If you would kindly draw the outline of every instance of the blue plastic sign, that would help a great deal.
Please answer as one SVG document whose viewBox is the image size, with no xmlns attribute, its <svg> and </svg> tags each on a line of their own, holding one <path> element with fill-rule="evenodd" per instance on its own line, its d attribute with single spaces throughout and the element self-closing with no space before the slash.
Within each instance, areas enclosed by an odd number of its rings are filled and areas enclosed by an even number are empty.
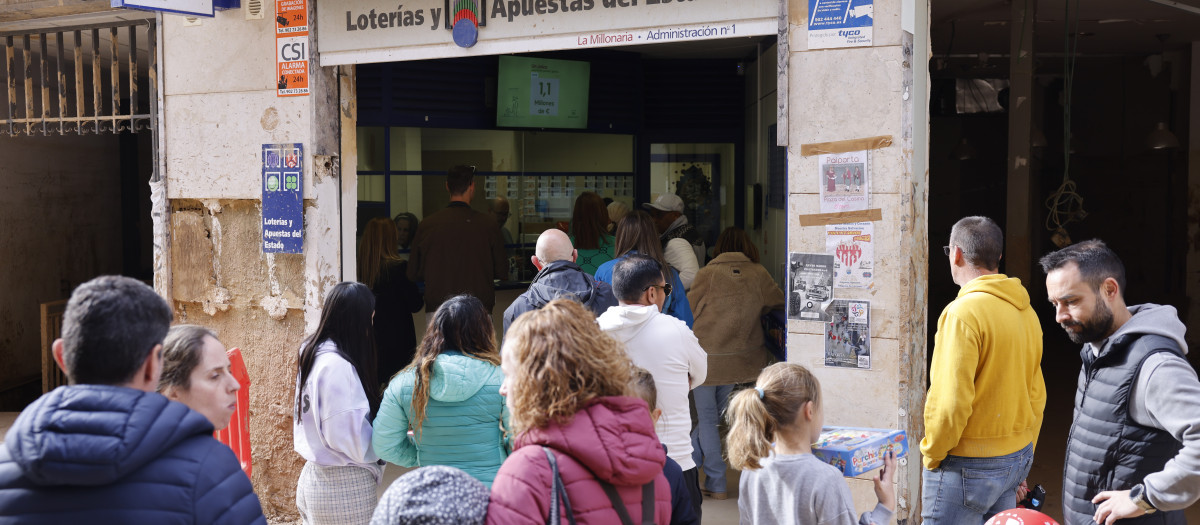
<svg viewBox="0 0 1200 525">
<path fill-rule="evenodd" d="M 126 8 L 173 13 L 192 16 L 214 17 L 214 0 L 111 0 L 110 6 L 114 8 Z"/>
<path fill-rule="evenodd" d="M 262 144 L 262 219 L 263 253 L 302 253 L 304 226 L 303 221 L 303 170 L 304 161 L 303 146 L 300 142 L 291 144 Z"/>
<path fill-rule="evenodd" d="M 810 49 L 855 47 L 872 45 L 873 15 L 873 0 L 809 0 L 808 42 Z"/>
</svg>

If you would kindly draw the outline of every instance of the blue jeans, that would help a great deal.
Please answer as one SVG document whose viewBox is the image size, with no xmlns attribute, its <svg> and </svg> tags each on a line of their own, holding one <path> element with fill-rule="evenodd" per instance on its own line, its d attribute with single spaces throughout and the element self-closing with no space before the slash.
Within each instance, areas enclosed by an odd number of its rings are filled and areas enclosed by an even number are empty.
<svg viewBox="0 0 1200 525">
<path fill-rule="evenodd" d="M 725 412 L 734 385 L 718 385 L 714 386 L 699 386 L 692 390 L 697 413 L 697 424 L 692 433 L 693 461 L 705 472 L 704 490 L 712 492 L 726 492 L 726 466 L 723 461 L 721 440 L 718 428 L 719 419 Z"/>
<path fill-rule="evenodd" d="M 1032 445 L 1028 445 L 1021 450 L 1005 456 L 982 458 L 948 456 L 934 470 L 924 469 L 922 484 L 922 517 L 924 525 L 981 525 L 996 513 L 1016 507 L 1016 488 L 1028 475 L 1032 463 L 1033 453 Z"/>
</svg>

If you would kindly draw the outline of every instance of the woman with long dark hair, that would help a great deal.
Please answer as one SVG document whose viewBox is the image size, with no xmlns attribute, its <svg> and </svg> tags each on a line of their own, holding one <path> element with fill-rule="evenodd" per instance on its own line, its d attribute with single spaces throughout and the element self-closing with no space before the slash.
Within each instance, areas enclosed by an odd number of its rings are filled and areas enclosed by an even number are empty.
<svg viewBox="0 0 1200 525">
<path fill-rule="evenodd" d="M 466 294 L 453 297 L 441 304 L 429 321 L 424 338 L 412 363 L 393 379 L 387 388 L 374 425 L 373 445 L 380 457 L 392 463 L 407 467 L 445 465 L 459 468 L 490 486 L 498 469 L 508 455 L 503 428 L 507 425 L 508 413 L 499 391 L 503 379 L 491 316 L 479 299 Z"/>
<path fill-rule="evenodd" d="M 575 202 L 570 225 L 570 239 L 578 254 L 575 262 L 585 273 L 594 274 L 600 265 L 613 259 L 615 239 L 607 230 L 609 215 L 602 198 L 594 192 L 583 192 L 577 198 Z"/>
<path fill-rule="evenodd" d="M 416 344 L 414 324 L 411 314 L 421 309 L 423 302 L 415 284 L 406 277 L 407 262 L 397 255 L 397 232 L 394 222 L 386 218 L 378 217 L 369 221 L 365 227 L 360 241 L 357 268 L 358 280 L 370 287 L 375 296 L 375 340 L 377 355 L 375 385 L 385 385 L 392 376 L 412 361 Z"/>
<path fill-rule="evenodd" d="M 619 223 L 616 238 L 616 259 L 602 264 L 594 274 L 597 280 L 612 284 L 612 272 L 616 262 L 632 253 L 638 253 L 653 258 L 661 265 L 665 282 L 670 283 L 671 291 L 661 312 L 683 320 L 691 329 L 693 322 L 693 316 L 684 287 L 678 272 L 669 265 L 665 260 L 655 225 L 649 214 L 640 210 L 629 212 Z"/>
<path fill-rule="evenodd" d="M 305 524 L 336 523 L 368 523 L 377 502 L 376 488 L 382 476 L 382 466 L 371 446 L 372 428 L 370 423 L 378 409 L 379 401 L 375 367 L 376 358 L 372 325 L 376 297 L 367 286 L 356 282 L 343 282 L 334 286 L 326 297 L 317 329 L 303 344 L 299 355 L 294 415 L 294 448 L 306 461 L 298 480 L 296 502 Z"/>
</svg>

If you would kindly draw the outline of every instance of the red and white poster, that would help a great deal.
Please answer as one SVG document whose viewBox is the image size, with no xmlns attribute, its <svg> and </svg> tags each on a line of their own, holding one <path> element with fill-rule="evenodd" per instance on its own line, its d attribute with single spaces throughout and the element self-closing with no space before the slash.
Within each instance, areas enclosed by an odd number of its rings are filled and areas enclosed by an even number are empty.
<svg viewBox="0 0 1200 525">
<path fill-rule="evenodd" d="M 276 28 L 277 96 L 305 96 L 309 94 L 309 57 L 308 0 L 276 0 L 275 23 Z"/>
<path fill-rule="evenodd" d="M 871 288 L 873 284 L 873 223 L 869 222 L 826 225 L 826 253 L 834 256 L 834 288 Z"/>
</svg>

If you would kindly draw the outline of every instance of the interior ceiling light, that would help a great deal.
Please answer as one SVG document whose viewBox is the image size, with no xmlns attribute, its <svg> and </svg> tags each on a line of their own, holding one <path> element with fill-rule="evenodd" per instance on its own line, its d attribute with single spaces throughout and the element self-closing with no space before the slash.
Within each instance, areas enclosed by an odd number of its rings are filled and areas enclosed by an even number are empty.
<svg viewBox="0 0 1200 525">
<path fill-rule="evenodd" d="M 1174 149 L 1180 146 L 1179 140 L 1171 131 L 1167 129 L 1165 122 L 1158 122 L 1155 128 L 1146 138 L 1146 145 L 1151 149 L 1159 150 L 1164 149 Z"/>
</svg>

